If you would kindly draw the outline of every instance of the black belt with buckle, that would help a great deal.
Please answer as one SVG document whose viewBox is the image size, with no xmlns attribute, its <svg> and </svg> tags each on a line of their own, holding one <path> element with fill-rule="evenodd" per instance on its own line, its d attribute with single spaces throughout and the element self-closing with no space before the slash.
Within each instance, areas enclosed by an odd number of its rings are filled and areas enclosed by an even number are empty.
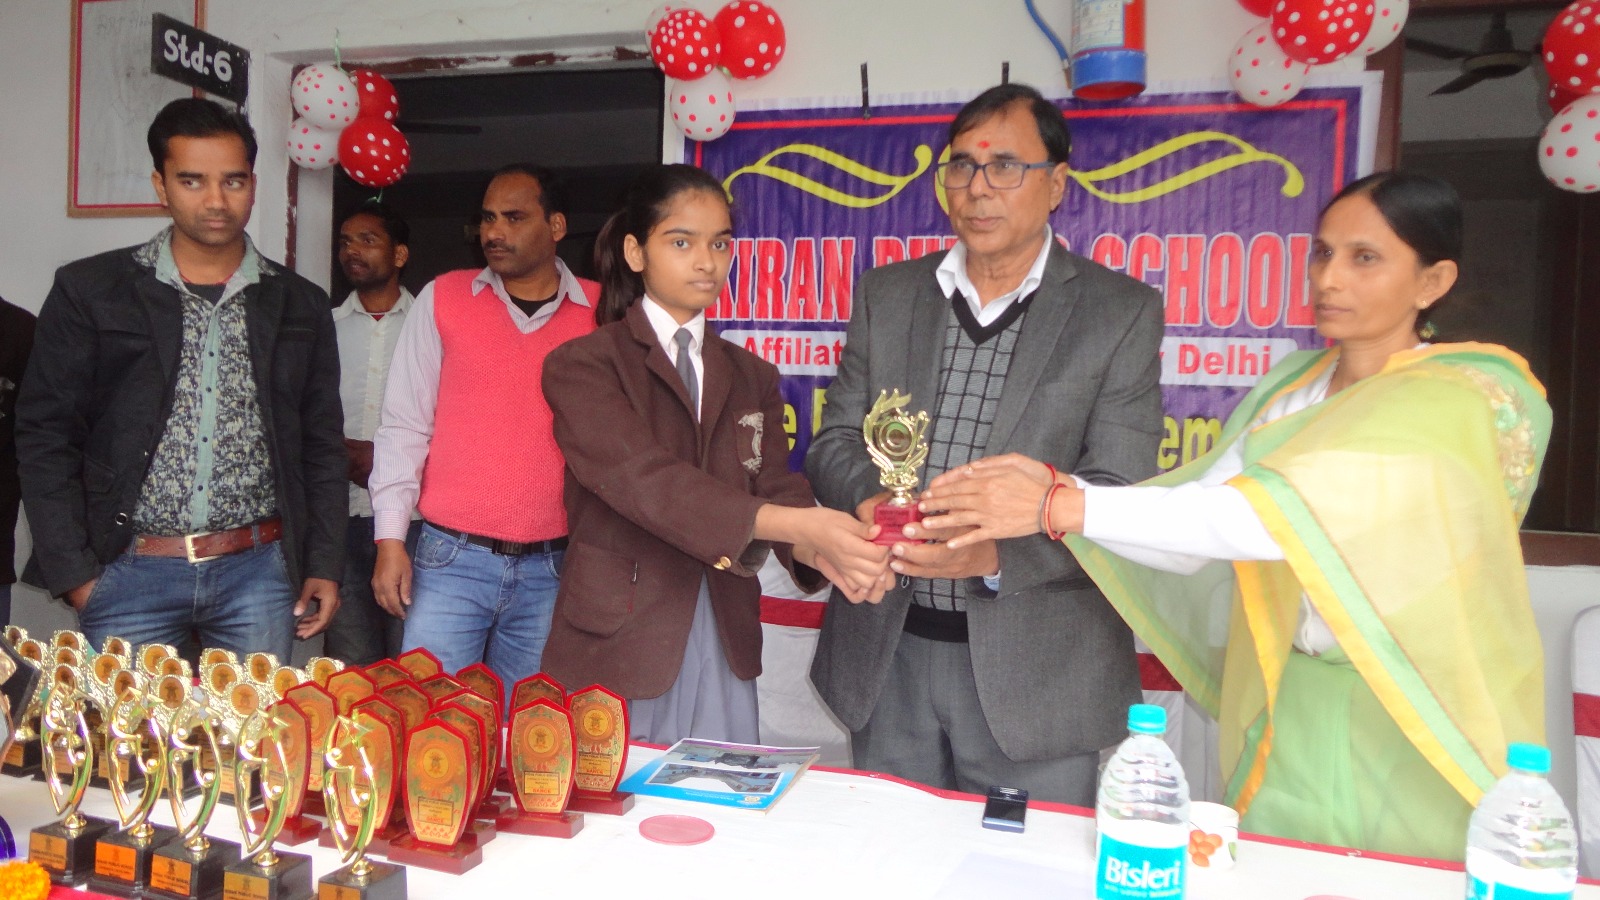
<svg viewBox="0 0 1600 900">
<path fill-rule="evenodd" d="M 486 548 L 497 555 L 516 556 L 535 554 L 547 554 L 566 549 L 568 545 L 568 537 L 564 536 L 546 540 L 519 542 L 505 540 L 474 534 L 446 527 L 433 522 L 427 522 L 430 526 L 449 536 L 464 540 L 468 543 Z"/>
<path fill-rule="evenodd" d="M 969 642 L 967 615 L 964 611 L 946 610 L 923 606 L 913 603 L 908 608 L 903 630 L 907 633 L 930 640 L 953 643 L 965 643 Z"/>
</svg>

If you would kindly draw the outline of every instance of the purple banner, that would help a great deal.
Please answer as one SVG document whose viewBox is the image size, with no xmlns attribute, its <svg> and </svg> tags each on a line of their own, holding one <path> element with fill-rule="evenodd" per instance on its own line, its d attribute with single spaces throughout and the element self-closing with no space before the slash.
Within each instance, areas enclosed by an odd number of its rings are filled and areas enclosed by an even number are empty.
<svg viewBox="0 0 1600 900">
<path fill-rule="evenodd" d="M 1357 174 L 1361 89 L 1311 88 L 1281 107 L 1260 110 L 1222 92 L 1148 96 L 1111 108 L 1059 100 L 1073 133 L 1072 171 L 1064 201 L 1051 220 L 1059 240 L 1081 254 L 1160 289 L 1167 305 L 1161 367 L 1166 429 L 1158 462 L 1166 470 L 1208 450 L 1229 411 L 1275 360 L 1298 348 L 1322 346 L 1313 324 L 1305 272 L 1316 215 L 1328 198 Z M 723 335 L 777 365 L 782 372 L 792 464 L 797 469 L 820 422 L 823 396 L 842 351 L 855 280 L 868 268 L 943 250 L 955 243 L 934 169 L 948 155 L 947 128 L 960 103 L 875 108 L 870 119 L 842 109 L 742 111 L 731 132 L 715 142 L 687 146 L 685 158 L 721 178 L 735 200 L 736 251 L 728 286 L 712 317 Z"/>
</svg>

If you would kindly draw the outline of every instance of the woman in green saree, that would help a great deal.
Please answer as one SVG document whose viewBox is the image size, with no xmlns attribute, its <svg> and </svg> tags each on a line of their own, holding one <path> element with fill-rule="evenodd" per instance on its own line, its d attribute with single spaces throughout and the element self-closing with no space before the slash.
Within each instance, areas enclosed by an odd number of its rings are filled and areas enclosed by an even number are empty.
<svg viewBox="0 0 1600 900">
<path fill-rule="evenodd" d="M 951 544 L 1036 533 L 1060 536 L 1134 630 L 1217 722 L 1226 801 L 1240 810 L 1246 830 L 1361 849 L 1460 860 L 1471 808 L 1502 771 L 1507 742 L 1543 742 L 1543 655 L 1530 607 L 1518 536 L 1549 437 L 1550 411 L 1541 387 L 1519 356 L 1492 344 L 1426 344 L 1428 314 L 1455 282 L 1461 242 L 1460 199 L 1443 181 L 1400 173 L 1379 173 L 1348 185 L 1321 213 L 1310 269 L 1318 331 L 1335 346 L 1285 357 L 1238 405 L 1211 451 L 1187 466 L 1132 487 L 1091 487 L 1016 454 L 978 461 L 932 481 L 922 503 L 929 535 L 952 534 Z"/>
</svg>

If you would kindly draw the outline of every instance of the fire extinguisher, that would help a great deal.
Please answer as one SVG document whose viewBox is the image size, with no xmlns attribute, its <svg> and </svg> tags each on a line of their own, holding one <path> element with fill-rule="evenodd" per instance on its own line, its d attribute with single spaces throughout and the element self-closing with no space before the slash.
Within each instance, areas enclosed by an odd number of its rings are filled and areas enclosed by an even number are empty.
<svg viewBox="0 0 1600 900">
<path fill-rule="evenodd" d="M 1146 87 L 1145 20 L 1145 0 L 1073 0 L 1073 28 L 1070 54 L 1039 15 L 1032 0 L 1024 0 L 1035 22 L 1055 46 L 1067 70 L 1069 87 L 1074 95 L 1080 99 L 1104 101 L 1122 99 L 1140 94 Z"/>
</svg>

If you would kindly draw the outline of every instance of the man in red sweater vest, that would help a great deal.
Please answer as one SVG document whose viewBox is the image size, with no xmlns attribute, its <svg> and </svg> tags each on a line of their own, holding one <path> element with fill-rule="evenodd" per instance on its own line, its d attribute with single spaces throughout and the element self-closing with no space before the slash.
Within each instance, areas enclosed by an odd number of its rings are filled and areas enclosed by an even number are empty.
<svg viewBox="0 0 1600 900">
<path fill-rule="evenodd" d="M 370 481 L 378 555 L 372 585 L 379 604 L 405 621 L 404 650 L 425 647 L 452 673 L 481 660 L 508 685 L 538 671 L 555 600 L 568 531 L 562 497 L 563 458 L 552 435 L 552 416 L 539 385 L 545 359 L 556 346 L 593 330 L 598 285 L 576 278 L 556 256 L 556 245 L 566 234 L 565 202 L 560 184 L 548 169 L 519 163 L 498 171 L 484 194 L 479 238 L 489 267 L 442 274 L 418 294 L 400 336 L 386 390 Z M 407 556 L 404 540 L 413 508 L 425 519 L 414 561 Z"/>
</svg>

